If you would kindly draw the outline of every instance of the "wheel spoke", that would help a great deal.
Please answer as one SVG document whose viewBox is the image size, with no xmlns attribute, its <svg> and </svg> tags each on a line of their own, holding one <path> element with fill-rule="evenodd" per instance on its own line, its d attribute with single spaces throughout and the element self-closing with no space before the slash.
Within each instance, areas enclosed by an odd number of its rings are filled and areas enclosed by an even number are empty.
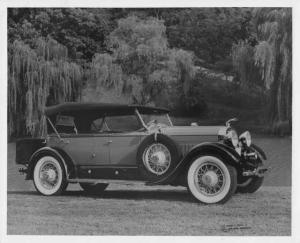
<svg viewBox="0 0 300 243">
<path fill-rule="evenodd" d="M 58 169 L 55 164 L 51 161 L 46 161 L 42 167 L 41 167 L 39 175 L 40 181 L 44 188 L 51 190 L 52 189 L 57 185 L 59 177 L 58 176 Z"/>
<path fill-rule="evenodd" d="M 143 157 L 144 163 L 147 169 L 153 173 L 157 175 L 161 175 L 167 171 L 171 163 L 171 155 L 168 149 L 165 145 L 159 143 L 155 143 L 148 147 Z"/>
<path fill-rule="evenodd" d="M 213 196 L 219 193 L 222 189 L 224 185 L 224 174 L 221 168 L 217 165 L 211 162 L 207 161 L 200 166 L 199 167 L 195 173 L 196 173 L 196 177 L 194 178 L 197 178 L 196 182 L 198 185 L 199 190 L 203 193 L 209 196 Z"/>
</svg>

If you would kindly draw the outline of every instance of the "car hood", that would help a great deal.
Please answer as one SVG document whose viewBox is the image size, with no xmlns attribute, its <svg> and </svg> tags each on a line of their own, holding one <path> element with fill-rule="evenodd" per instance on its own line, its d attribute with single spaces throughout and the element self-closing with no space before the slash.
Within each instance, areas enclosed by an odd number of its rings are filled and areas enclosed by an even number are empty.
<svg viewBox="0 0 300 243">
<path fill-rule="evenodd" d="M 161 128 L 162 133 L 164 133 L 168 135 L 218 135 L 219 130 L 222 128 L 224 128 L 224 126 L 171 126 L 167 127 Z"/>
</svg>

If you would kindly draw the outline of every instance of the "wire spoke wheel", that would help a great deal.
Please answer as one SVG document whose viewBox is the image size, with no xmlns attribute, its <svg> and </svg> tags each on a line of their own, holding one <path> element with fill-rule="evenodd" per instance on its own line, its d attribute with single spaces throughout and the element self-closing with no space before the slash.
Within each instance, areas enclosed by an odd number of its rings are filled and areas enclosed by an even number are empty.
<svg viewBox="0 0 300 243">
<path fill-rule="evenodd" d="M 218 165 L 208 162 L 205 163 L 199 166 L 195 171 L 195 182 L 198 187 L 198 190 L 201 191 L 208 196 L 213 196 L 217 194 L 223 189 L 225 182 L 224 176 L 224 172 L 222 170 Z"/>
<path fill-rule="evenodd" d="M 169 149 L 164 145 L 160 143 L 155 143 L 151 145 L 144 151 L 143 158 L 143 162 L 146 168 L 151 172 L 156 175 L 161 175 L 165 173 L 169 168 L 171 163 L 171 155 Z"/>
<path fill-rule="evenodd" d="M 178 144 L 171 138 L 164 134 L 159 133 L 157 134 L 151 134 L 145 137 L 141 143 L 138 148 L 137 153 L 136 159 L 139 172 L 142 178 L 148 181 L 157 181 L 165 177 L 174 170 L 182 157 L 182 152 Z"/>
<path fill-rule="evenodd" d="M 57 184 L 60 176 L 61 176 L 58 171 L 58 170 L 55 165 L 52 161 L 45 161 L 41 167 L 40 169 L 39 176 L 40 182 L 45 188 L 49 189 L 53 189 Z"/>
<path fill-rule="evenodd" d="M 64 190 L 66 188 L 65 173 L 61 165 L 56 158 L 55 158 L 51 156 L 44 156 L 38 160 L 35 166 L 34 171 L 33 180 L 34 178 L 34 184 L 36 188 L 41 194 L 46 195 L 51 195 L 58 194 Z"/>
<path fill-rule="evenodd" d="M 192 195 L 198 200 L 204 203 L 223 203 L 227 201 L 232 195 L 236 191 L 237 180 L 236 171 L 234 167 L 225 164 L 222 160 L 217 157 L 208 155 L 206 156 L 201 156 L 193 161 L 190 166 L 188 170 L 187 176 L 187 180 L 188 188 Z"/>
</svg>

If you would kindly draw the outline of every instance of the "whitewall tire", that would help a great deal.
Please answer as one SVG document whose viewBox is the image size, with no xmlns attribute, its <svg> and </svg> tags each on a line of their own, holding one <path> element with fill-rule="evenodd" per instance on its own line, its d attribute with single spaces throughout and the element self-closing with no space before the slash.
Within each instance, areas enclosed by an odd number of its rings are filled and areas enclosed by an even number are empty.
<svg viewBox="0 0 300 243">
<path fill-rule="evenodd" d="M 63 166 L 61 162 L 54 157 L 52 156 L 42 156 L 37 162 L 34 168 L 33 175 L 33 179 L 35 187 L 37 191 L 44 195 L 48 196 L 53 195 L 58 195 L 62 193 L 66 188 L 67 184 L 66 179 L 66 174 Z"/>
<path fill-rule="evenodd" d="M 231 198 L 232 194 L 235 192 L 237 185 L 237 176 L 235 168 L 229 165 L 226 165 L 220 158 L 213 156 L 209 155 L 205 155 L 197 158 L 191 163 L 187 173 L 187 182 L 188 188 L 193 197 L 203 203 L 209 204 L 216 203 L 224 203 Z"/>
</svg>

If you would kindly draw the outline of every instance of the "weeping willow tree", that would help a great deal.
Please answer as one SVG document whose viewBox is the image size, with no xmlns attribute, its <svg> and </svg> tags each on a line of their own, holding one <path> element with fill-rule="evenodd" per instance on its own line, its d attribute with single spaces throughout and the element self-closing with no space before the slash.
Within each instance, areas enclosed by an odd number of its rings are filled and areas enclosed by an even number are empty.
<svg viewBox="0 0 300 243">
<path fill-rule="evenodd" d="M 91 64 L 90 69 L 90 80 L 94 80 L 94 85 L 97 91 L 101 88 L 99 87 L 104 87 L 108 89 L 112 88 L 116 89 L 118 94 L 121 94 L 122 90 L 122 86 L 123 82 L 122 77 L 122 70 L 120 66 L 120 65 L 114 63 L 114 60 L 112 56 L 108 54 L 100 54 L 96 53 L 94 57 Z"/>
<path fill-rule="evenodd" d="M 118 27 L 108 36 L 108 45 L 112 54 L 96 54 L 93 59 L 90 71 L 90 82 L 95 85 L 95 91 L 100 88 L 115 89 L 118 95 L 130 95 L 132 103 L 143 104 L 152 104 L 161 97 L 166 95 L 166 91 L 171 84 L 175 84 L 180 87 L 179 89 L 183 97 L 188 97 L 191 86 L 191 81 L 195 74 L 192 54 L 186 51 L 169 48 L 166 36 L 166 28 L 162 20 L 151 18 L 142 19 L 135 16 L 131 16 L 118 20 Z"/>
<path fill-rule="evenodd" d="M 241 41 L 236 44 L 233 45 L 232 49 L 232 53 L 231 53 L 234 71 L 238 74 L 238 80 L 243 88 L 249 89 L 255 85 L 259 86 L 263 86 L 263 80 L 261 76 L 259 67 L 256 64 L 254 59 L 255 49 L 255 48 L 245 41 Z"/>
<path fill-rule="evenodd" d="M 67 48 L 52 39 L 38 39 L 35 44 L 34 48 L 32 48 L 22 42 L 17 40 L 9 44 L 8 61 L 8 135 L 18 136 L 23 135 L 39 135 L 43 134 L 45 127 L 44 121 L 41 121 L 41 115 L 46 105 L 51 105 L 59 103 L 63 101 L 72 101 L 77 99 L 80 95 L 82 76 L 82 71 L 81 67 L 74 63 L 68 61 Z"/>
<path fill-rule="evenodd" d="M 255 26 L 256 26 L 259 43 L 255 48 L 254 58 L 256 65 L 260 67 L 262 78 L 267 89 L 270 89 L 270 107 L 269 118 L 272 124 L 272 130 L 276 133 L 280 133 L 291 132 L 292 116 L 291 111 L 292 113 L 292 12 L 291 8 L 261 8 L 255 10 Z"/>
<path fill-rule="evenodd" d="M 291 132 L 292 114 L 292 60 L 292 13 L 290 8 L 259 8 L 254 10 L 254 26 L 255 26 L 258 44 L 254 46 L 246 42 L 240 42 L 232 47 L 233 64 L 242 84 L 247 86 L 256 85 L 263 86 L 267 94 L 267 119 L 271 125 L 270 130 L 274 133 L 284 134 Z"/>
</svg>

